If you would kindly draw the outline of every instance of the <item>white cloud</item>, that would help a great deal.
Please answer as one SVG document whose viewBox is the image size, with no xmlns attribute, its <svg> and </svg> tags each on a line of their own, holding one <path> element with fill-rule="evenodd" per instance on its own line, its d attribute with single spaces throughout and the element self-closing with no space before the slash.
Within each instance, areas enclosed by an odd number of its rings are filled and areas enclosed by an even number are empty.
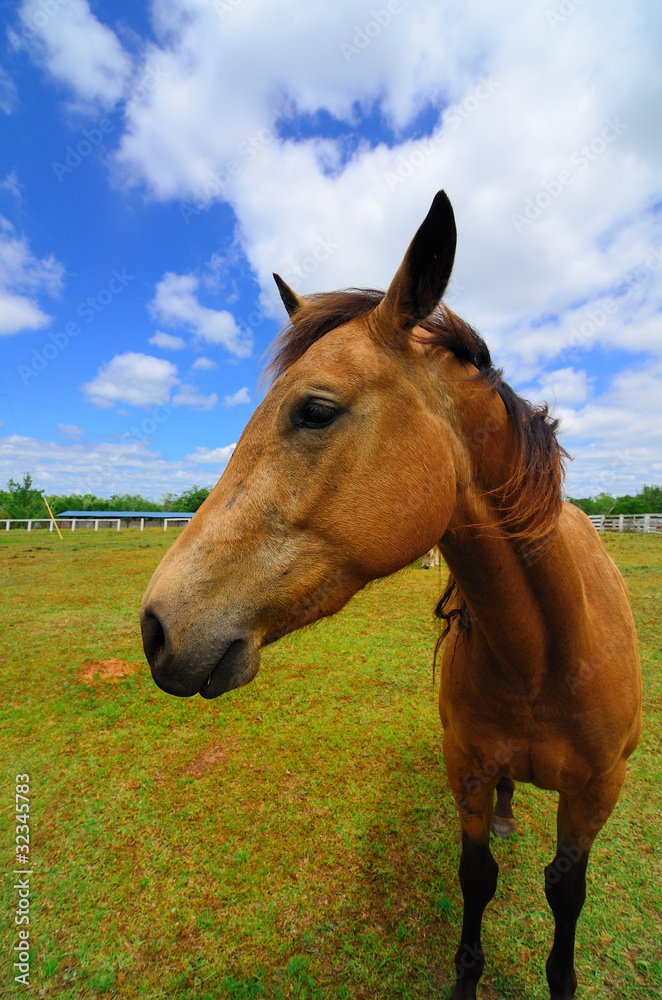
<svg viewBox="0 0 662 1000">
<path fill-rule="evenodd" d="M 43 313 L 35 303 L 23 296 L 17 296 L 0 288 L 0 335 L 9 335 L 25 330 L 34 330 L 42 327 L 50 322 L 51 317 Z"/>
<path fill-rule="evenodd" d="M 603 491 L 616 494 L 633 493 L 645 482 L 659 482 L 662 478 L 662 423 L 655 417 L 659 410 L 659 388 L 662 378 L 662 360 L 625 370 L 615 376 L 606 390 L 599 396 L 587 399 L 584 405 L 571 406 L 569 400 L 556 411 L 561 420 L 561 441 L 576 459 L 568 465 L 568 492 L 575 496 L 593 495 Z"/>
<path fill-rule="evenodd" d="M 114 493 L 138 493 L 158 500 L 164 492 L 180 493 L 197 481 L 212 485 L 207 477 L 219 474 L 234 446 L 230 446 L 225 460 L 220 457 L 212 463 L 217 469 L 209 469 L 209 463 L 200 462 L 193 456 L 181 461 L 169 461 L 160 453 L 151 449 L 147 440 L 133 440 L 116 442 L 44 441 L 17 435 L 0 437 L 0 482 L 7 482 L 10 477 L 20 481 L 26 468 L 30 468 L 36 487 L 45 489 L 47 493 L 93 493 L 107 498 Z M 216 449 L 220 454 L 225 449 Z"/>
<path fill-rule="evenodd" d="M 537 387 L 521 389 L 521 394 L 535 403 L 546 402 L 549 406 L 552 413 L 563 408 L 573 408 L 585 403 L 590 395 L 591 381 L 585 371 L 569 367 L 549 372 L 539 378 Z"/>
<path fill-rule="evenodd" d="M 11 170 L 0 183 L 0 190 L 8 192 L 13 197 L 20 201 L 22 197 L 21 186 L 18 181 L 17 175 L 15 170 Z"/>
<path fill-rule="evenodd" d="M 54 77 L 70 86 L 78 98 L 90 102 L 97 102 L 106 107 L 112 106 L 123 94 L 132 75 L 131 58 L 123 49 L 115 33 L 92 14 L 87 0 L 52 0 L 48 5 L 41 0 L 24 0 L 19 12 L 21 26 L 12 36 L 15 45 L 28 48 L 36 60 L 43 64 Z"/>
<path fill-rule="evenodd" d="M 62 285 L 63 267 L 52 255 L 40 260 L 30 252 L 27 239 L 17 236 L 11 223 L 0 216 L 0 335 L 9 335 L 23 331 L 38 329 L 50 323 L 51 317 L 43 312 L 31 294 L 42 291 L 52 296 L 56 296 Z"/>
<path fill-rule="evenodd" d="M 57 433 L 62 437 L 75 439 L 84 435 L 86 431 L 74 425 L 59 423 L 57 425 Z"/>
<path fill-rule="evenodd" d="M 386 286 L 435 191 L 444 185 L 454 201 L 460 232 L 453 305 L 484 331 L 493 349 L 519 377 L 527 377 L 566 346 L 577 304 L 601 300 L 629 267 L 636 267 L 651 247 L 662 246 L 662 234 L 651 206 L 658 201 L 660 147 L 654 83 L 659 77 L 656 46 L 662 11 L 650 6 L 635 13 L 613 0 L 599 9 L 584 5 L 554 29 L 541 3 L 522 6 L 509 0 L 492 10 L 478 3 L 440 5 L 432 0 L 406 6 L 355 55 L 346 52 L 362 22 L 354 3 L 344 0 L 325 10 L 322 31 L 318 6 L 299 4 L 286 34 L 281 31 L 279 12 L 264 0 L 240 6 L 223 19 L 207 0 L 174 1 L 154 8 L 157 42 L 145 61 L 168 65 L 168 80 L 130 115 L 117 159 L 125 173 L 161 199 L 181 198 L 198 212 L 218 200 L 228 200 L 237 214 L 241 243 L 270 303 L 272 269 L 291 273 L 294 286 L 304 291 L 367 283 Z M 339 160 L 339 147 L 330 140 L 282 141 L 273 125 L 279 115 L 323 109 L 351 124 L 358 104 L 367 109 L 377 103 L 397 133 L 429 101 L 446 110 L 431 138 L 359 149 L 347 164 Z M 597 339 L 619 336 L 627 348 L 643 340 L 641 311 L 634 309 L 635 322 L 606 324 Z M 659 271 L 652 275 L 647 300 L 653 316 L 662 304 Z M 253 56 L 249 75 L 242 62 L 248 45 Z M 540 318 L 555 315 L 558 322 L 542 328 Z"/>
<path fill-rule="evenodd" d="M 196 359 L 192 365 L 192 370 L 214 370 L 218 367 L 216 362 L 204 356 L 203 356 Z"/>
<path fill-rule="evenodd" d="M 1 65 L 0 68 L 0 110 L 5 114 L 9 115 L 15 110 L 17 102 L 17 90 L 14 82 Z"/>
<path fill-rule="evenodd" d="M 234 443 L 228 446 L 211 449 L 199 446 L 195 448 L 195 452 L 186 456 L 186 460 L 193 463 L 199 463 L 223 466 L 228 462 L 237 443 Z"/>
<path fill-rule="evenodd" d="M 238 405 L 250 403 L 250 399 L 249 392 L 247 387 L 241 387 L 238 391 L 231 395 L 226 395 L 223 402 L 223 406 L 230 408 Z"/>
<path fill-rule="evenodd" d="M 175 406 L 189 406 L 198 410 L 210 410 L 217 404 L 218 398 L 215 393 L 205 397 L 191 384 L 181 384 L 176 366 L 169 361 L 140 353 L 126 352 L 113 358 L 101 368 L 96 377 L 80 387 L 91 403 L 102 408 L 109 408 L 120 403 L 146 408 L 162 406 L 169 403 Z M 177 388 L 171 399 L 171 391 Z"/>
<path fill-rule="evenodd" d="M 95 378 L 82 386 L 82 390 L 91 402 L 98 407 L 107 408 L 119 403 L 126 403 L 140 407 L 150 407 L 162 405 L 169 402 L 171 389 L 178 383 L 176 366 L 169 361 L 133 352 L 116 356 L 102 367 Z"/>
<path fill-rule="evenodd" d="M 555 397 L 565 436 L 581 458 L 569 469 L 576 481 L 609 459 L 610 448 L 636 450 L 638 471 L 648 479 L 658 464 L 651 429 L 659 405 L 638 368 L 630 366 L 602 396 L 592 396 L 592 373 L 581 353 L 598 348 L 662 355 L 662 214 L 658 211 L 662 134 L 659 129 L 659 40 L 662 12 L 660 5 L 579 4 L 552 26 L 546 4 L 419 1 L 408 5 L 356 52 L 355 34 L 373 15 L 359 13 L 354 0 L 320 6 L 293 0 L 286 33 L 279 8 L 266 0 L 237 4 L 225 18 L 209 0 L 160 0 L 151 7 L 154 41 L 145 46 L 141 71 L 161 80 L 141 101 L 128 102 L 116 164 L 119 175 L 160 199 L 181 199 L 183 211 L 203 212 L 217 201 L 226 200 L 235 212 L 237 242 L 262 286 L 264 310 L 273 310 L 272 270 L 279 270 L 302 292 L 366 283 L 387 286 L 436 189 L 445 186 L 455 206 L 459 233 L 457 261 L 448 303 L 480 329 L 510 379 Z M 93 18 L 87 4 L 77 0 L 67 6 L 80 17 L 75 32 L 71 13 L 43 28 L 42 59 L 81 96 L 109 101 L 128 87 L 130 60 L 111 31 Z M 274 123 L 288 114 L 326 111 L 352 126 L 360 109 L 381 111 L 397 137 L 429 102 L 444 112 L 430 137 L 371 148 L 367 141 L 344 163 L 339 142 L 315 139 L 283 141 Z M 244 357 L 251 352 L 231 313 L 202 305 L 195 275 L 167 273 L 157 287 L 151 309 L 155 318 Z M 44 323 L 37 305 L 23 296 L 13 323 Z M 77 53 L 81 39 L 90 39 L 87 56 L 64 67 L 56 52 Z"/>
<path fill-rule="evenodd" d="M 217 394 L 213 393 L 206 397 L 191 385 L 183 384 L 172 399 L 173 405 L 186 405 L 198 410 L 210 410 L 214 408 L 218 400 Z"/>
<path fill-rule="evenodd" d="M 182 349 L 187 345 L 184 339 L 158 330 L 153 336 L 149 338 L 149 343 L 154 345 L 163 349 L 177 350 Z"/>
<path fill-rule="evenodd" d="M 231 353 L 240 357 L 250 356 L 252 346 L 251 338 L 242 334 L 233 316 L 225 310 L 215 310 L 202 305 L 196 297 L 199 281 L 193 274 L 179 275 L 168 271 L 157 285 L 155 295 L 149 307 L 151 315 L 159 321 L 172 326 L 185 326 L 201 339 L 211 344 L 221 344 Z"/>
</svg>

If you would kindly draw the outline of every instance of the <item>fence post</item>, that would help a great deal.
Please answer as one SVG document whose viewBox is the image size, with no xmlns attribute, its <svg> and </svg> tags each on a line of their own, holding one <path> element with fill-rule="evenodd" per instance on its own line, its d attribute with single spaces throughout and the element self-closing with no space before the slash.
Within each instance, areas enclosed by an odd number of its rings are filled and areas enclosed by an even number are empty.
<svg viewBox="0 0 662 1000">
<path fill-rule="evenodd" d="M 5 529 L 8 533 L 10 530 L 10 526 L 11 520 L 9 519 L 6 520 L 6 525 Z"/>
<path fill-rule="evenodd" d="M 32 520 L 30 519 L 28 519 L 27 527 L 27 531 L 30 532 L 32 528 Z"/>
<path fill-rule="evenodd" d="M 119 517 L 117 520 L 117 531 L 119 532 L 121 529 L 121 520 Z"/>
<path fill-rule="evenodd" d="M 167 528 L 168 519 L 166 518 L 164 518 L 164 532 Z"/>
<path fill-rule="evenodd" d="M 140 531 L 142 532 L 144 530 L 145 518 L 141 518 L 140 523 Z"/>
</svg>

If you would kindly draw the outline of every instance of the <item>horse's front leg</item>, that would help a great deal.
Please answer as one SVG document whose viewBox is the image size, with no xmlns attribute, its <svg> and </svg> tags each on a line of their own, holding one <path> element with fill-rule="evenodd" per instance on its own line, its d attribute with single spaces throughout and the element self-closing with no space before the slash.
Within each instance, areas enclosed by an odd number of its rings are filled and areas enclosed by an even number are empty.
<svg viewBox="0 0 662 1000">
<path fill-rule="evenodd" d="M 546 968 L 551 1000 L 572 1000 L 578 983 L 574 967 L 575 934 L 577 921 L 586 898 L 586 872 L 590 849 L 595 838 L 615 806 L 625 773 L 625 761 L 622 761 L 610 774 L 591 780 L 577 796 L 570 797 L 560 793 L 557 817 L 557 853 L 552 863 L 545 870 L 545 893 L 555 919 L 555 928 L 553 946 L 546 964 Z"/>
<path fill-rule="evenodd" d="M 444 749 L 447 772 L 459 814 L 462 832 L 462 849 L 459 872 L 464 904 L 461 938 L 455 958 L 456 984 L 450 1000 L 475 1000 L 477 984 L 483 972 L 484 960 L 481 939 L 481 927 L 484 910 L 496 891 L 498 866 L 490 851 L 489 841 L 496 777 L 487 778 L 480 769 L 445 738 Z"/>
</svg>

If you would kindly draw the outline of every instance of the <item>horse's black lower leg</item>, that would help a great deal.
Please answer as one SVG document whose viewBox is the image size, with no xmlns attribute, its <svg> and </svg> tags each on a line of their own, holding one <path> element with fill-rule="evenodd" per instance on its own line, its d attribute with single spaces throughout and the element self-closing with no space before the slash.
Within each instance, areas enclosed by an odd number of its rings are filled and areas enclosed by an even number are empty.
<svg viewBox="0 0 662 1000">
<path fill-rule="evenodd" d="M 517 832 L 516 823 L 512 813 L 511 802 L 514 790 L 514 782 L 509 777 L 501 777 L 497 783 L 496 787 L 497 799 L 494 810 L 491 827 L 493 833 L 497 836 L 504 839 L 509 837 Z"/>
<path fill-rule="evenodd" d="M 483 971 L 484 963 L 481 941 L 481 927 L 483 912 L 496 891 L 498 868 L 489 848 L 488 840 L 473 841 L 463 832 L 462 839 L 462 851 L 459 874 L 464 901 L 464 912 L 461 939 L 455 958 L 457 981 L 451 1000 L 475 1000 L 477 984 Z"/>
<path fill-rule="evenodd" d="M 586 897 L 586 872 L 589 853 L 576 846 L 566 844 L 560 847 L 554 860 L 545 870 L 545 893 L 555 919 L 555 931 L 552 949 L 546 964 L 546 968 L 551 1000 L 571 1000 L 576 990 L 577 982 L 574 967 L 574 952 L 576 924 Z"/>
</svg>

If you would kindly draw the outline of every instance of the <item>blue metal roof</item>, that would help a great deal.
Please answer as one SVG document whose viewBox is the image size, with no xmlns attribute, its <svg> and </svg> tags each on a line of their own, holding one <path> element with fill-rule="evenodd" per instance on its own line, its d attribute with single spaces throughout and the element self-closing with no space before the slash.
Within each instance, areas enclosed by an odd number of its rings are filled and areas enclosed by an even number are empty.
<svg viewBox="0 0 662 1000">
<path fill-rule="evenodd" d="M 84 511 L 68 510 L 56 515 L 56 518 L 85 518 L 89 519 L 106 518 L 134 519 L 139 518 L 193 518 L 193 512 L 159 512 L 149 511 L 145 512 L 125 511 L 94 511 L 90 510 Z"/>
</svg>

